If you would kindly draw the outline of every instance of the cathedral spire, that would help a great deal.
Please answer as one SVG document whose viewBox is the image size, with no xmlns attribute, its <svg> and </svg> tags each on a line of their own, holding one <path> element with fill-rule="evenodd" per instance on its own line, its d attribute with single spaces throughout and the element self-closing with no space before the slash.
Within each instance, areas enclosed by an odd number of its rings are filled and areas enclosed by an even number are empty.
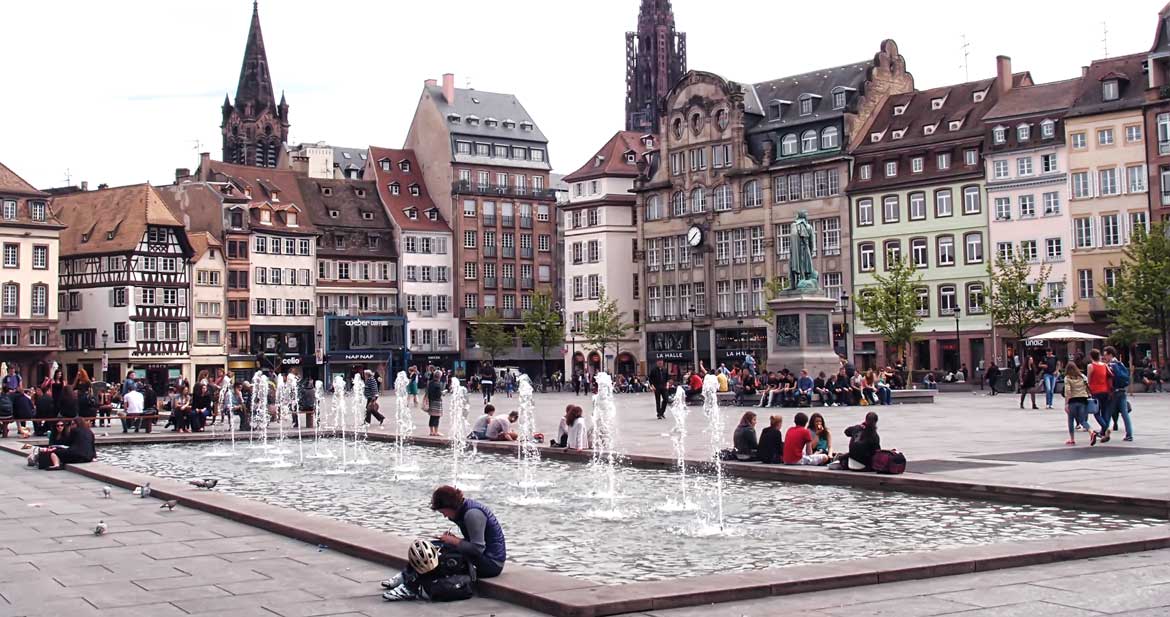
<svg viewBox="0 0 1170 617">
<path fill-rule="evenodd" d="M 673 12 L 670 0 L 641 0 L 637 32 L 627 32 L 626 38 L 627 72 L 626 129 L 651 133 L 658 132 L 659 102 L 673 86 L 686 73 L 686 34 L 676 32 Z"/>
<path fill-rule="evenodd" d="M 248 103 L 252 104 L 253 113 L 257 113 L 265 107 L 274 108 L 276 103 L 269 71 L 258 12 L 258 2 L 254 1 L 251 21 L 237 88 L 235 104 L 237 108 Z"/>
<path fill-rule="evenodd" d="M 288 105 L 283 95 L 278 106 L 275 96 L 266 55 L 258 12 L 258 3 L 254 0 L 252 16 L 239 77 L 234 103 L 225 102 L 223 108 L 223 161 L 256 166 L 274 167 L 278 165 L 281 152 L 287 140 L 289 126 Z"/>
</svg>

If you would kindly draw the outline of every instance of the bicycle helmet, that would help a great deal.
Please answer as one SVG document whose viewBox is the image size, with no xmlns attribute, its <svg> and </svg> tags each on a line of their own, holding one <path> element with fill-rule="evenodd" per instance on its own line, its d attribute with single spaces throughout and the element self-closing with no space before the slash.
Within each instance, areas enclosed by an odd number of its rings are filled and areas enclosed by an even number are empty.
<svg viewBox="0 0 1170 617">
<path fill-rule="evenodd" d="M 413 541 L 409 550 L 408 555 L 410 564 L 414 570 L 421 574 L 427 573 L 435 569 L 439 563 L 439 557 L 438 552 L 435 547 L 429 540 L 418 538 Z"/>
</svg>

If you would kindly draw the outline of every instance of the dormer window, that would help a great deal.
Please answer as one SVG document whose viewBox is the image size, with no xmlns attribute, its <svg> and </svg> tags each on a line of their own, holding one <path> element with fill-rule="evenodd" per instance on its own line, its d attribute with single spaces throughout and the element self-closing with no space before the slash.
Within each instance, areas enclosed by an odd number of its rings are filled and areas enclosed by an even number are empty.
<svg viewBox="0 0 1170 617">
<path fill-rule="evenodd" d="M 1018 141 L 1023 142 L 1027 142 L 1030 138 L 1030 126 L 1026 124 L 1022 124 L 1017 127 L 1017 137 Z"/>
<path fill-rule="evenodd" d="M 642 138 L 642 142 L 645 148 L 650 149 L 654 148 L 654 137 L 651 135 L 644 135 Z"/>
<path fill-rule="evenodd" d="M 400 195 L 400 186 L 398 182 L 392 182 L 388 187 L 392 195 Z"/>
<path fill-rule="evenodd" d="M 526 122 L 521 122 L 520 127 L 522 131 L 530 132 L 534 130 L 534 125 L 530 122 L 524 121 Z"/>
<path fill-rule="evenodd" d="M 873 132 L 870 136 L 871 143 L 877 143 L 881 141 L 884 135 L 884 132 Z"/>
<path fill-rule="evenodd" d="M 514 129 L 516 126 L 516 122 L 510 119 L 506 119 L 503 123 L 503 128 L 508 129 Z"/>
<path fill-rule="evenodd" d="M 469 115 L 466 119 L 466 123 L 470 126 L 477 126 L 480 124 L 480 120 L 477 116 Z"/>
<path fill-rule="evenodd" d="M 379 245 L 379 237 L 371 234 L 367 234 L 367 248 L 371 250 L 376 250 Z"/>
<path fill-rule="evenodd" d="M 293 227 L 298 227 L 298 215 L 294 212 L 286 212 L 286 226 Z"/>
<path fill-rule="evenodd" d="M 1042 138 L 1046 139 L 1051 138 L 1055 136 L 1055 122 L 1049 119 L 1045 119 L 1041 124 L 1041 132 Z"/>
<path fill-rule="evenodd" d="M 1006 143 L 1006 128 L 1002 126 L 996 126 L 993 130 L 993 142 L 998 145 Z"/>
<path fill-rule="evenodd" d="M 1111 101 L 1119 99 L 1119 81 L 1115 79 L 1112 79 L 1102 82 L 1102 97 L 1104 101 Z"/>
<path fill-rule="evenodd" d="M 896 105 L 893 109 L 893 116 L 900 116 L 904 114 L 907 107 L 906 103 L 901 105 Z"/>
<path fill-rule="evenodd" d="M 839 90 L 833 93 L 833 109 L 844 109 L 846 102 L 846 92 L 843 90 Z"/>
<path fill-rule="evenodd" d="M 411 196 L 417 197 L 420 196 L 420 187 L 416 184 L 409 185 L 409 189 Z"/>
<path fill-rule="evenodd" d="M 899 140 L 903 138 L 906 129 L 901 129 L 899 130 L 894 130 L 891 135 L 893 140 Z"/>
<path fill-rule="evenodd" d="M 379 164 L 382 171 L 390 171 L 391 163 L 389 159 L 380 159 Z"/>
<path fill-rule="evenodd" d="M 923 127 L 923 134 L 928 136 L 934 134 L 937 125 L 927 125 Z"/>
<path fill-rule="evenodd" d="M 462 119 L 461 115 L 457 113 L 452 113 L 447 116 L 448 123 L 457 124 L 461 123 Z"/>
<path fill-rule="evenodd" d="M 432 221 L 438 221 L 438 212 L 433 209 L 427 211 L 427 218 Z"/>
<path fill-rule="evenodd" d="M 400 170 L 406 173 L 410 173 L 411 169 L 410 160 L 401 160 L 398 165 Z"/>
<path fill-rule="evenodd" d="M 781 101 L 773 101 L 769 103 L 769 116 L 771 120 L 780 120 L 782 116 L 782 112 L 783 104 Z"/>
<path fill-rule="evenodd" d="M 981 91 L 977 91 L 973 93 L 972 98 L 973 102 L 976 103 L 982 102 L 985 99 L 987 91 L 983 90 Z"/>
<path fill-rule="evenodd" d="M 944 97 L 936 97 L 931 100 L 931 110 L 940 110 L 944 105 L 947 97 L 943 96 Z"/>
<path fill-rule="evenodd" d="M 371 212 L 366 211 L 362 211 L 361 214 L 362 219 L 368 221 L 372 221 L 374 218 L 374 214 Z"/>
<path fill-rule="evenodd" d="M 364 198 L 366 193 L 364 188 L 355 188 L 355 192 L 356 196 L 360 198 Z"/>
<path fill-rule="evenodd" d="M 417 220 L 417 210 L 412 208 L 405 211 L 408 218 L 412 220 Z"/>
<path fill-rule="evenodd" d="M 627 164 L 634 164 L 636 161 L 636 155 L 632 151 L 625 153 L 625 159 Z"/>
<path fill-rule="evenodd" d="M 111 231 L 107 232 L 106 237 L 107 241 L 109 241 L 113 240 L 115 236 L 115 232 L 111 230 Z"/>
<path fill-rule="evenodd" d="M 801 116 L 811 115 L 813 110 L 813 97 L 810 95 L 802 95 L 799 101 L 799 112 Z"/>
<path fill-rule="evenodd" d="M 498 121 L 494 118 L 489 117 L 485 121 L 485 126 L 494 128 L 498 126 Z"/>
<path fill-rule="evenodd" d="M 957 131 L 961 129 L 963 124 L 963 120 L 954 120 L 949 123 L 948 127 L 949 131 Z"/>
<path fill-rule="evenodd" d="M 332 196 L 333 192 L 332 187 L 324 186 L 320 188 L 324 196 Z"/>
<path fill-rule="evenodd" d="M 330 218 L 335 219 L 339 218 L 340 214 L 338 210 L 332 209 L 331 208 L 328 212 Z"/>
<path fill-rule="evenodd" d="M 271 212 L 267 210 L 261 210 L 260 215 L 260 222 L 263 224 L 271 224 Z"/>
</svg>

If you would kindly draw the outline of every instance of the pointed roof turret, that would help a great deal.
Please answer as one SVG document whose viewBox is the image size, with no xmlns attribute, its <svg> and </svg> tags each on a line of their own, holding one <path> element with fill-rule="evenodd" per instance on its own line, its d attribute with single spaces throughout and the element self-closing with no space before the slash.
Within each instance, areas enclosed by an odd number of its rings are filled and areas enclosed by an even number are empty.
<svg viewBox="0 0 1170 617">
<path fill-rule="evenodd" d="M 258 12 L 258 2 L 254 1 L 253 12 L 235 99 L 235 107 L 242 108 L 248 103 L 252 103 L 252 109 L 255 114 L 265 107 L 275 107 L 276 103 L 269 71 Z"/>
</svg>

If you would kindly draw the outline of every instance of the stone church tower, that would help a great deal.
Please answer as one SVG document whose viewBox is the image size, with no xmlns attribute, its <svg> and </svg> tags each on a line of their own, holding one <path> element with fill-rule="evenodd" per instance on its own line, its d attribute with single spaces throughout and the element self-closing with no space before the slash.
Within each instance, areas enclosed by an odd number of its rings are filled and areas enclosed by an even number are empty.
<svg viewBox="0 0 1170 617">
<path fill-rule="evenodd" d="M 642 0 L 637 32 L 626 32 L 626 88 L 626 130 L 644 133 L 658 133 L 658 103 L 686 72 L 686 35 L 675 31 L 674 18 L 670 0 Z"/>
<path fill-rule="evenodd" d="M 226 95 L 222 110 L 223 161 L 233 163 L 263 167 L 277 167 L 289 130 L 288 107 L 283 94 L 279 104 L 276 103 L 264 46 L 256 1 L 253 3 L 253 13 L 234 103 L 230 103 Z"/>
</svg>

